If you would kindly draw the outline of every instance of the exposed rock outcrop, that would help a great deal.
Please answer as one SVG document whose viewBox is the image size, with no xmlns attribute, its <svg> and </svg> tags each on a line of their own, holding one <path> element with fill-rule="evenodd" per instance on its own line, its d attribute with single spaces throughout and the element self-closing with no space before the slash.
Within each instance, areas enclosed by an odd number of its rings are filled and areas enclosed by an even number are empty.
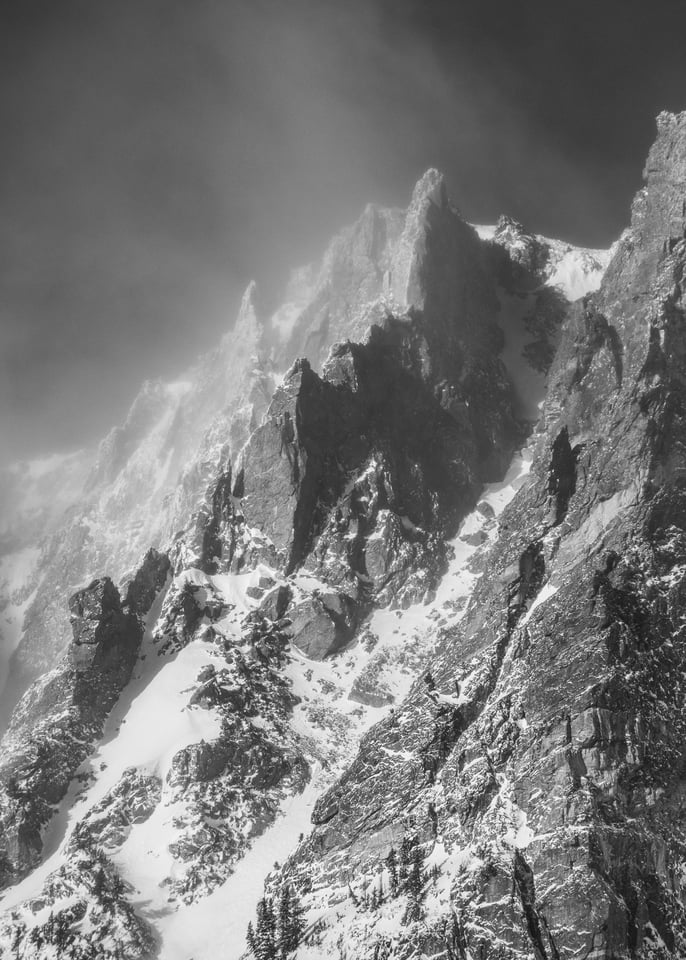
<svg viewBox="0 0 686 960">
<path fill-rule="evenodd" d="M 464 619 L 444 632 L 428 678 L 417 682 L 405 703 L 364 738 L 356 762 L 314 807 L 314 832 L 286 867 L 283 876 L 302 884 L 307 874 L 316 890 L 328 883 L 331 899 L 346 916 L 345 940 L 350 957 L 431 955 L 498 957 L 682 957 L 685 949 L 686 912 L 681 881 L 685 853 L 684 836 L 683 600 L 686 588 L 685 429 L 683 402 L 686 371 L 686 241 L 684 237 L 686 115 L 659 117 L 657 141 L 646 168 L 647 184 L 635 203 L 631 230 L 622 238 L 599 292 L 574 310 L 554 364 L 530 479 L 501 518 L 499 542 L 478 560 L 481 576 Z M 383 910 L 359 899 L 380 872 L 388 890 L 387 855 L 406 838 L 418 845 L 420 861 L 430 854 L 438 878 L 414 894 L 406 883 Z M 322 917 L 329 917 L 326 900 L 314 895 Z"/>
<path fill-rule="evenodd" d="M 73 641 L 61 664 L 34 684 L 20 701 L 3 742 L 3 755 L 0 770 L 0 882 L 5 886 L 21 878 L 39 861 L 43 842 L 41 832 L 65 793 L 77 770 L 101 735 L 105 719 L 131 675 L 142 636 L 142 628 L 138 617 L 122 609 L 119 594 L 109 578 L 101 578 L 70 598 Z"/>
<path fill-rule="evenodd" d="M 658 278 L 644 308 L 664 293 L 659 320 L 635 305 L 635 330 L 626 325 L 623 279 L 641 231 L 619 248 L 607 287 L 572 310 L 552 279 L 569 251 L 504 220 L 485 244 L 450 203 L 442 176 L 432 169 L 418 183 L 407 212 L 368 207 L 359 222 L 334 239 L 321 262 L 294 275 L 283 307 L 263 325 L 253 284 L 246 291 L 236 329 L 180 383 L 147 385 L 124 424 L 103 446 L 83 514 L 49 543 L 42 586 L 14 667 L 38 668 L 39 635 L 58 600 L 61 578 L 86 572 L 110 550 L 117 578 L 130 568 L 134 548 L 153 546 L 121 592 L 105 577 L 72 597 L 73 642 L 58 666 L 30 689 L 13 715 L 1 768 L 2 884 L 14 883 L 41 860 L 44 828 L 68 789 L 80 802 L 71 821 L 60 818 L 50 858 L 0 925 L 0 941 L 31 960 L 35 942 L 108 957 L 160 955 L 206 908 L 243 884 L 243 857 L 265 874 L 273 868 L 273 839 L 304 830 L 309 809 L 316 827 L 274 882 L 307 898 L 309 947 L 356 957 L 413 956 L 553 957 L 601 942 L 618 951 L 653 928 L 667 939 L 675 925 L 654 895 L 677 839 L 662 828 L 672 809 L 666 767 L 678 758 L 679 723 L 665 739 L 664 765 L 639 784 L 646 743 L 655 746 L 669 711 L 617 677 L 665 667 L 675 687 L 659 704 L 678 697 L 676 625 L 681 587 L 681 509 L 665 490 L 680 471 L 681 303 L 681 247 L 660 248 Z M 621 874 L 620 859 L 635 841 L 631 818 L 649 809 L 660 816 L 639 830 L 645 866 Z M 538 430 L 504 481 L 513 454 L 531 435 L 548 375 L 551 388 Z M 379 876 L 395 904 L 378 930 Z M 535 452 L 532 476 L 498 523 Z M 58 629 L 39 657 L 51 663 L 62 641 Z M 566 857 L 574 860 L 580 887 L 564 879 Z M 430 855 L 435 896 L 425 889 Z M 395 881 L 387 856 L 398 852 Z M 126 531 L 107 526 L 125 515 Z M 273 370 L 288 371 L 277 388 Z"/>
</svg>

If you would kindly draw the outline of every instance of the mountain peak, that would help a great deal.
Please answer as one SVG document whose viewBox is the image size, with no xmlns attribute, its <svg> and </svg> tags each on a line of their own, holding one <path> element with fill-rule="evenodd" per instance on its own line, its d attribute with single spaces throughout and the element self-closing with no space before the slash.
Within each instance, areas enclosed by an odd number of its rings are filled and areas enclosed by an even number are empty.
<svg viewBox="0 0 686 960">
<path fill-rule="evenodd" d="M 686 131 L 686 110 L 678 113 L 667 111 L 662 111 L 657 115 L 656 122 L 659 134 L 666 129 L 677 127 L 683 127 Z"/>
<path fill-rule="evenodd" d="M 495 230 L 495 237 L 501 237 L 508 234 L 516 236 L 531 235 L 521 223 L 508 215 L 504 214 L 498 218 Z"/>
<path fill-rule="evenodd" d="M 634 202 L 632 213 L 632 229 L 660 251 L 664 245 L 672 245 L 686 236 L 686 210 L 684 202 L 684 193 L 686 186 L 686 111 L 678 114 L 663 112 L 656 117 L 657 137 L 649 153 L 643 173 L 646 186 L 638 194 Z"/>
<path fill-rule="evenodd" d="M 66 955 L 91 960 L 187 960 L 241 960 L 250 917 L 249 945 L 255 955 L 313 957 L 627 957 L 672 960 L 685 956 L 686 909 L 678 888 L 684 865 L 686 521 L 683 386 L 686 382 L 686 188 L 686 115 L 663 114 L 628 234 L 606 272 L 607 255 L 532 233 L 512 216 L 473 230 L 449 202 L 444 176 L 432 167 L 419 180 L 404 211 L 369 205 L 359 220 L 336 235 L 316 264 L 295 273 L 272 320 L 268 359 L 256 283 L 247 285 L 235 326 L 175 384 L 147 380 L 126 421 L 102 446 L 100 484 L 69 514 L 44 551 L 9 557 L 32 568 L 0 602 L 1 628 L 15 623 L 10 693 L 49 666 L 20 701 L 0 750 L 0 954 L 30 960 Z"/>
<path fill-rule="evenodd" d="M 448 203 L 448 197 L 447 188 L 444 175 L 435 168 L 429 168 L 417 182 L 414 188 L 410 205 L 410 209 L 415 208 L 422 205 L 428 201 L 440 207 L 445 207 Z"/>
</svg>

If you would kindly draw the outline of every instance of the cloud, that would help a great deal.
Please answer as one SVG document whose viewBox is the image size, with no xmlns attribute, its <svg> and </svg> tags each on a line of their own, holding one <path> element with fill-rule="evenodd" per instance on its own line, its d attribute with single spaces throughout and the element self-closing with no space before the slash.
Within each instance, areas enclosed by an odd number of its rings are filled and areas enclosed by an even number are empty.
<svg viewBox="0 0 686 960">
<path fill-rule="evenodd" d="M 528 6 L 463 4 L 406 0 L 288 0 L 128 0 L 107 4 L 28 0 L 15 6 L 0 52 L 4 75 L 0 95 L 4 140 L 0 171 L 6 194 L 0 253 L 2 300 L 0 427 L 12 449 L 23 452 L 84 445 L 119 420 L 143 377 L 172 376 L 231 325 L 242 289 L 255 276 L 273 303 L 289 269 L 317 255 L 335 229 L 355 218 L 367 201 L 405 205 L 414 182 L 429 165 L 442 167 L 466 216 L 484 221 L 507 211 L 540 230 L 607 242 L 622 224 L 618 195 L 627 210 L 631 192 L 614 167 L 615 186 L 596 176 L 613 129 L 594 154 L 588 143 L 574 150 L 575 131 L 589 129 L 581 67 L 575 72 L 575 52 L 538 0 Z M 579 110 L 574 113 L 569 79 L 579 84 Z M 569 73 L 555 73 L 556 55 Z M 580 28 L 569 26 L 573 43 Z"/>
</svg>

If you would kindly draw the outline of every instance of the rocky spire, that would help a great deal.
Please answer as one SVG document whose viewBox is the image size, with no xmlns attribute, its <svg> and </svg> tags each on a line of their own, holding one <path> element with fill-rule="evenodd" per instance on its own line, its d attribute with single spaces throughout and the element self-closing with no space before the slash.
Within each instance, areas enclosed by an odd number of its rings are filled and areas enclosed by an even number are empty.
<svg viewBox="0 0 686 960">
<path fill-rule="evenodd" d="M 403 231 L 395 250 L 390 273 L 390 292 L 394 301 L 402 311 L 412 307 L 422 308 L 424 303 L 424 293 L 421 282 L 421 267 L 426 251 L 426 234 L 430 208 L 447 209 L 448 199 L 444 176 L 434 168 L 429 168 L 415 185 L 407 212 Z"/>
</svg>

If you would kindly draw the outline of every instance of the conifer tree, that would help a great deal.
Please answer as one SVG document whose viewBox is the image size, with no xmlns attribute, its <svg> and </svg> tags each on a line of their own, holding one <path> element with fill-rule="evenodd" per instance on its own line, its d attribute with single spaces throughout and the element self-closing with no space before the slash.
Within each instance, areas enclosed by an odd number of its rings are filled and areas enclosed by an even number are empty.
<svg viewBox="0 0 686 960">
<path fill-rule="evenodd" d="M 271 899 L 268 897 L 264 897 L 258 902 L 256 924 L 254 929 L 249 924 L 248 943 L 256 960 L 277 960 L 277 949 L 276 920 Z"/>
<path fill-rule="evenodd" d="M 291 888 L 290 909 L 290 940 L 292 944 L 290 949 L 295 950 L 301 942 L 306 928 L 305 914 L 300 900 L 294 888 Z"/>
<path fill-rule="evenodd" d="M 390 893 L 392 897 L 396 897 L 398 890 L 398 866 L 397 855 L 395 849 L 391 848 L 385 862 L 389 875 L 389 883 Z"/>
<path fill-rule="evenodd" d="M 14 929 L 11 946 L 12 952 L 12 957 L 16 960 L 20 957 L 20 949 L 24 938 L 26 934 L 26 924 L 17 918 L 15 913 L 13 916 L 13 921 L 16 917 L 16 925 Z"/>
<path fill-rule="evenodd" d="M 400 887 L 404 889 L 407 881 L 408 870 L 411 860 L 412 850 L 416 842 L 415 838 L 410 838 L 404 835 L 400 849 L 400 855 L 399 859 L 400 863 L 398 873 Z"/>
<path fill-rule="evenodd" d="M 50 943 L 54 943 L 54 935 L 56 923 L 54 913 L 51 909 L 48 919 L 44 925 L 43 930 L 46 942 Z"/>
<path fill-rule="evenodd" d="M 253 926 L 252 921 L 249 921 L 247 930 L 246 939 L 250 950 L 255 956 L 257 953 L 257 942 L 255 932 Z"/>
<path fill-rule="evenodd" d="M 289 951 L 289 939 L 291 914 L 290 911 L 290 898 L 289 885 L 285 884 L 281 887 L 278 911 L 278 945 L 281 958 L 286 958 Z"/>
<path fill-rule="evenodd" d="M 406 887 L 408 894 L 408 903 L 405 918 L 407 922 L 422 919 L 422 904 L 424 897 L 424 887 L 427 880 L 426 874 L 423 868 L 424 860 L 420 846 L 416 844 L 412 850 L 411 863 L 407 878 Z"/>
<path fill-rule="evenodd" d="M 100 864 L 95 871 L 94 875 L 93 892 L 95 899 L 99 901 L 103 900 L 106 889 L 106 876 L 103 868 Z"/>
<path fill-rule="evenodd" d="M 294 888 L 291 884 L 285 884 L 281 890 L 278 914 L 278 947 L 280 957 L 284 960 L 291 953 L 296 950 L 301 941 L 305 926 L 304 915 L 300 901 Z"/>
</svg>

